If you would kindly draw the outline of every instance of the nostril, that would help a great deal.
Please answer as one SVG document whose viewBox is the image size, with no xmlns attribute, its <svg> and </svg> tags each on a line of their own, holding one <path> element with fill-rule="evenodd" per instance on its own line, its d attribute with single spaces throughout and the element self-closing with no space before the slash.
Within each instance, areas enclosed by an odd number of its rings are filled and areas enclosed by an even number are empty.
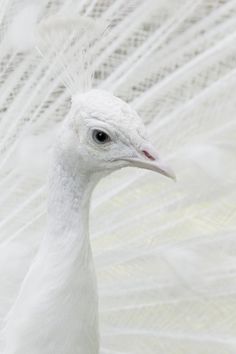
<svg viewBox="0 0 236 354">
<path fill-rule="evenodd" d="M 151 160 L 155 160 L 155 158 L 147 151 L 146 150 L 142 150 L 142 151 L 147 158 Z"/>
</svg>

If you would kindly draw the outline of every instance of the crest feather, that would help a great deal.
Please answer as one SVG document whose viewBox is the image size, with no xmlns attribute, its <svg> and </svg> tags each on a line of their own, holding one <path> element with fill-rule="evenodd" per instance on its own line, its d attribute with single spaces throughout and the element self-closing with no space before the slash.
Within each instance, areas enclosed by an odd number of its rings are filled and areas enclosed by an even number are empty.
<svg viewBox="0 0 236 354">
<path fill-rule="evenodd" d="M 39 24 L 37 32 L 37 48 L 41 55 L 47 59 L 49 63 L 54 63 L 54 70 L 55 74 L 60 75 L 63 82 L 72 95 L 78 92 L 84 92 L 90 89 L 92 86 L 93 71 L 91 63 L 95 53 L 94 43 L 102 36 L 108 26 L 106 22 L 100 20 L 98 21 L 88 17 L 82 16 L 68 16 L 57 14 L 57 15 L 50 17 Z"/>
</svg>

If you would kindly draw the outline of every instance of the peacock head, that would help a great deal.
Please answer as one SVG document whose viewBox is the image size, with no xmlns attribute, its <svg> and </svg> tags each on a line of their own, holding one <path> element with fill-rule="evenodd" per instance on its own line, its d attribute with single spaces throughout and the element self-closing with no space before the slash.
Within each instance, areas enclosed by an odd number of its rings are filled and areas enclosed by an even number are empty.
<svg viewBox="0 0 236 354">
<path fill-rule="evenodd" d="M 73 156 L 79 161 L 80 167 L 86 173 L 99 173 L 105 175 L 115 170 L 125 167 L 132 166 L 152 170 L 171 178 L 175 179 L 174 172 L 161 161 L 156 151 L 147 138 L 145 126 L 135 110 L 122 100 L 105 91 L 94 89 L 82 94 L 75 95 L 72 99 L 72 106 L 68 118 L 65 122 L 67 134 L 64 134 L 63 141 L 63 145 L 67 151 L 73 152 Z"/>
</svg>

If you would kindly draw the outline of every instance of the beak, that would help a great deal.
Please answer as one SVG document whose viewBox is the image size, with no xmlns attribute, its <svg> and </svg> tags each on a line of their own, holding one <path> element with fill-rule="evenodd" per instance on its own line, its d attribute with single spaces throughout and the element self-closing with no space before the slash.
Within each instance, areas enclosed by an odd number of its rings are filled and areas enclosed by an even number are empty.
<svg viewBox="0 0 236 354">
<path fill-rule="evenodd" d="M 176 177 L 174 173 L 170 167 L 165 163 L 161 160 L 155 149 L 153 148 L 151 144 L 144 144 L 146 145 L 142 145 L 136 157 L 133 157 L 125 159 L 125 160 L 130 162 L 130 166 L 132 166 L 150 170 L 157 172 L 176 181 Z"/>
</svg>

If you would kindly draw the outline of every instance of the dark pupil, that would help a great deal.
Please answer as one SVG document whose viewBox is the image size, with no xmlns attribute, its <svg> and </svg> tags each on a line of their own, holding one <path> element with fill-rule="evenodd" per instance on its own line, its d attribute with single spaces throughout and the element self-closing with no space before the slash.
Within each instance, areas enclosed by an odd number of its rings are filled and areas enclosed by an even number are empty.
<svg viewBox="0 0 236 354">
<path fill-rule="evenodd" d="M 105 132 L 99 131 L 97 132 L 96 133 L 96 137 L 97 141 L 101 142 L 105 142 L 108 138 L 108 136 Z"/>
</svg>

